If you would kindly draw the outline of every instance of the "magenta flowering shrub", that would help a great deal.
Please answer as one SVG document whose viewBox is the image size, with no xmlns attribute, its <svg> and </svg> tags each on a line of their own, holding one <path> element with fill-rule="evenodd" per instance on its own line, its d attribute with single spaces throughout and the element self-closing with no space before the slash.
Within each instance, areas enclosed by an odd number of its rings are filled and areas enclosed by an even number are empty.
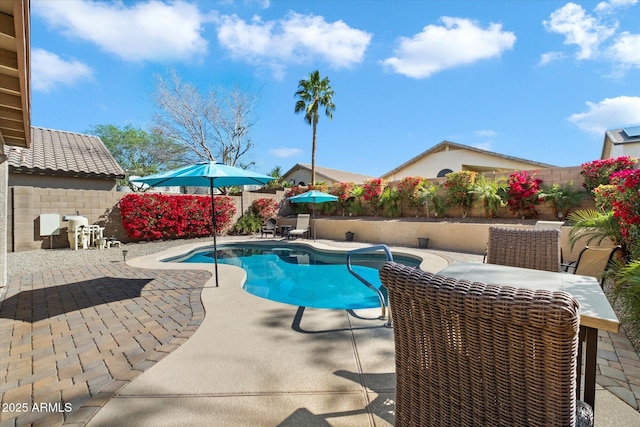
<svg viewBox="0 0 640 427">
<path fill-rule="evenodd" d="M 515 172 L 511 174 L 508 180 L 508 195 L 507 204 L 511 212 L 515 215 L 524 219 L 537 218 L 538 214 L 536 206 L 540 202 L 539 195 L 541 190 L 540 185 L 543 181 L 535 178 L 536 172 L 530 175 L 525 171 L 520 172 Z"/>
<path fill-rule="evenodd" d="M 627 156 L 621 156 L 623 157 L 612 158 L 587 162 L 581 165 L 582 170 L 581 173 L 584 179 L 584 186 L 589 192 L 593 192 L 599 185 L 606 185 L 610 183 L 610 178 L 614 173 L 625 170 L 631 170 L 637 162 L 637 159 Z"/>
</svg>

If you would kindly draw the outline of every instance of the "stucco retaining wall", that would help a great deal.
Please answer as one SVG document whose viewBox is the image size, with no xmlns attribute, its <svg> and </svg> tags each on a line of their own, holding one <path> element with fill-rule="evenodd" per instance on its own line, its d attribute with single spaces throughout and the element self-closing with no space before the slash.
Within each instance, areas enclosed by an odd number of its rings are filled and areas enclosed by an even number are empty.
<svg viewBox="0 0 640 427">
<path fill-rule="evenodd" d="M 428 248 L 480 254 L 484 253 L 488 238 L 488 230 L 490 226 L 498 226 L 531 228 L 533 225 L 526 225 L 477 223 L 439 222 L 429 222 L 394 220 L 335 219 L 320 218 L 316 220 L 317 230 L 317 238 L 336 240 L 345 240 L 345 232 L 350 231 L 355 233 L 355 241 L 414 247 L 418 246 L 417 237 L 426 237 L 430 239 Z M 577 244 L 572 251 L 567 239 L 571 227 L 564 225 L 561 229 L 561 246 L 565 260 L 576 260 L 578 251 L 585 245 Z M 278 222 L 295 224 L 295 220 L 286 219 Z"/>
</svg>

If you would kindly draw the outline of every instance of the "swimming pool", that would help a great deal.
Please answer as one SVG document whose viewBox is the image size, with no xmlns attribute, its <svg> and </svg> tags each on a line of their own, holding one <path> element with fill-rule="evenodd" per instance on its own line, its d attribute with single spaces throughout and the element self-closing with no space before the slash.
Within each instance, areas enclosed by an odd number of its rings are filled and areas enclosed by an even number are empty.
<svg viewBox="0 0 640 427">
<path fill-rule="evenodd" d="M 243 289 L 252 295 L 279 302 L 298 306 L 333 309 L 358 309 L 380 307 L 380 301 L 376 292 L 370 289 L 348 272 L 346 265 L 346 252 L 323 251 L 304 246 L 292 244 L 269 246 L 261 244 L 233 243 L 218 246 L 218 262 L 237 266 L 246 270 L 247 276 Z M 353 270 L 383 292 L 386 299 L 386 290 L 382 288 L 378 275 L 378 269 L 387 260 L 382 253 L 353 254 L 351 261 Z M 212 247 L 208 247 L 168 261 L 190 263 L 214 263 Z M 422 260 L 413 257 L 394 254 L 394 261 L 413 266 L 418 266 Z"/>
</svg>

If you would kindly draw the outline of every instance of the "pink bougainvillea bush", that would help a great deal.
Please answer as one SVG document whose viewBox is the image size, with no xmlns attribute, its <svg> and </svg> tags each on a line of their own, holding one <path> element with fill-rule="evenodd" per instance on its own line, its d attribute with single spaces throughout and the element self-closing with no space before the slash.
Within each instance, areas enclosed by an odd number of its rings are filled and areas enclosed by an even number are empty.
<svg viewBox="0 0 640 427">
<path fill-rule="evenodd" d="M 627 156 L 623 156 L 621 157 L 604 159 L 583 163 L 581 166 L 581 174 L 584 179 L 584 187 L 590 192 L 594 191 L 599 185 L 606 185 L 610 183 L 610 178 L 614 173 L 625 170 L 631 170 L 637 162 L 637 159 Z"/>
<path fill-rule="evenodd" d="M 540 202 L 539 195 L 541 190 L 540 185 L 543 181 L 535 178 L 536 172 L 530 175 L 525 171 L 520 172 L 515 172 L 511 174 L 508 180 L 508 196 L 507 203 L 510 211 L 517 216 L 524 219 L 537 218 L 538 214 L 536 206 Z"/>
<path fill-rule="evenodd" d="M 125 195 L 119 202 L 123 226 L 129 238 L 136 240 L 151 240 L 198 237 L 211 235 L 212 226 L 211 203 L 211 196 L 172 195 L 149 193 L 133 193 Z M 235 207 L 228 196 L 215 196 L 214 201 L 216 216 L 216 231 L 219 232 L 229 227 L 235 212 Z"/>
</svg>

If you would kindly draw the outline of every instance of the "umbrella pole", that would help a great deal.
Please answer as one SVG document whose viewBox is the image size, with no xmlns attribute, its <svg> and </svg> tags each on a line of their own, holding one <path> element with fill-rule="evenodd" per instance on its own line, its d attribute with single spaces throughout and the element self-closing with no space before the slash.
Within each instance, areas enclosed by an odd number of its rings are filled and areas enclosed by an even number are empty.
<svg viewBox="0 0 640 427">
<path fill-rule="evenodd" d="M 211 201 L 212 211 L 212 229 L 214 245 L 214 255 L 215 271 L 215 275 L 216 287 L 220 286 L 219 285 L 218 278 L 218 268 L 217 251 L 216 232 L 217 224 L 215 210 L 214 196 L 213 189 L 214 189 L 213 184 L 213 179 L 211 179 L 210 182 Z"/>
</svg>

